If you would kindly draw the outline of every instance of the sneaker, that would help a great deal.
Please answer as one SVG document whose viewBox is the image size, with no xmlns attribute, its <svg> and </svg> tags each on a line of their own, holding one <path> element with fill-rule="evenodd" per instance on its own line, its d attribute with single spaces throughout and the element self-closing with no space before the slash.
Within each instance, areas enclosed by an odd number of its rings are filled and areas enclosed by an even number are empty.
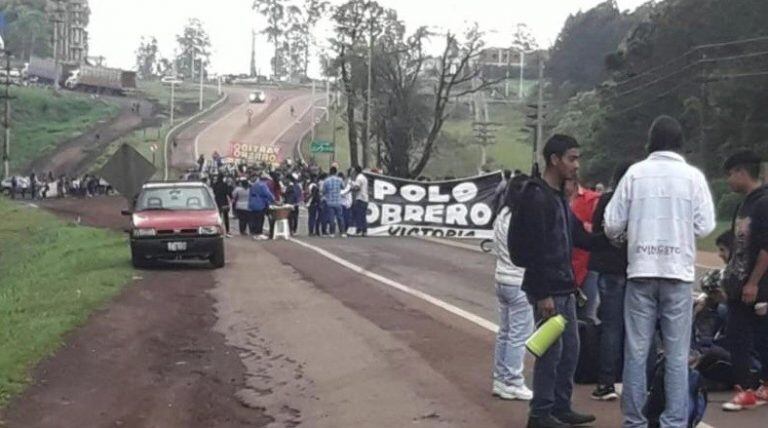
<svg viewBox="0 0 768 428">
<path fill-rule="evenodd" d="M 569 425 L 562 422 L 558 420 L 551 416 L 546 416 L 542 417 L 529 417 L 528 422 L 526 428 L 569 428 Z"/>
<path fill-rule="evenodd" d="M 600 401 L 613 401 L 619 398 L 619 396 L 616 392 L 614 385 L 598 385 L 591 395 L 592 399 Z"/>
<path fill-rule="evenodd" d="M 755 395 L 757 403 L 757 405 L 763 405 L 768 404 L 768 381 L 766 381 L 755 391 Z"/>
<path fill-rule="evenodd" d="M 735 396 L 729 401 L 722 405 L 722 409 L 725 411 L 739 411 L 754 408 L 757 404 L 757 399 L 754 392 L 750 389 L 744 390 L 737 386 L 735 392 Z"/>
<path fill-rule="evenodd" d="M 499 381 L 494 381 L 492 391 L 493 395 L 506 400 L 511 400 L 530 401 L 533 397 L 533 392 L 524 385 L 519 386 L 507 385 Z"/>
<path fill-rule="evenodd" d="M 264 241 L 262 240 L 266 240 L 270 239 L 265 235 L 264 236 L 263 234 L 258 236 L 258 240 Z"/>
<path fill-rule="evenodd" d="M 227 238 L 231 238 L 234 236 L 230 233 L 226 233 L 225 236 Z"/>
<path fill-rule="evenodd" d="M 341 238 L 348 238 L 348 236 L 345 232 L 344 234 L 341 234 Z"/>
<path fill-rule="evenodd" d="M 596 421 L 596 416 L 589 414 L 582 414 L 572 411 L 552 416 L 556 419 L 570 427 L 580 427 L 589 426 Z"/>
</svg>

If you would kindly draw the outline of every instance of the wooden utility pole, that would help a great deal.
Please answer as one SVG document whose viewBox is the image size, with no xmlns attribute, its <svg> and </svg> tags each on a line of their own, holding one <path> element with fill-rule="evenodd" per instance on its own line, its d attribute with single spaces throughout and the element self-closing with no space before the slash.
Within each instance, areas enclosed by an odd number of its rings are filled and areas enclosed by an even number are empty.
<svg viewBox="0 0 768 428">
<path fill-rule="evenodd" d="M 11 107 L 10 103 L 11 97 L 9 91 L 11 84 L 10 76 L 11 60 L 11 52 L 5 50 L 6 63 L 5 67 L 6 71 L 6 79 L 4 83 L 5 87 L 4 95 L 2 97 L 5 102 L 4 122 L 3 120 L 4 130 L 3 163 L 4 172 L 3 170 L 3 177 L 7 179 L 10 175 L 10 152 L 11 136 L 10 132 L 11 114 Z"/>
</svg>

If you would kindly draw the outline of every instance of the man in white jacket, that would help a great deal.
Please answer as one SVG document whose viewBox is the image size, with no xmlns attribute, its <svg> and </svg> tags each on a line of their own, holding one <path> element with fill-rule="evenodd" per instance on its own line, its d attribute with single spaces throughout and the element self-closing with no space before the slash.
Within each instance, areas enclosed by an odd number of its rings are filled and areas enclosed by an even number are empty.
<svg viewBox="0 0 768 428">
<path fill-rule="evenodd" d="M 628 240 L 628 262 L 624 317 L 626 328 L 622 405 L 625 428 L 646 427 L 647 421 L 642 411 L 646 401 L 646 363 L 658 322 L 661 328 L 666 364 L 665 374 L 666 408 L 660 419 L 661 428 L 683 427 L 688 425 L 688 368 L 692 315 L 692 285 L 694 278 L 696 251 L 696 238 L 707 237 L 715 228 L 714 206 L 706 179 L 699 170 L 687 164 L 684 158 L 678 154 L 684 143 L 682 128 L 676 120 L 667 116 L 661 116 L 654 121 L 649 134 L 648 158 L 632 166 L 619 184 L 605 214 L 605 232 L 610 239 L 619 242 Z"/>
</svg>

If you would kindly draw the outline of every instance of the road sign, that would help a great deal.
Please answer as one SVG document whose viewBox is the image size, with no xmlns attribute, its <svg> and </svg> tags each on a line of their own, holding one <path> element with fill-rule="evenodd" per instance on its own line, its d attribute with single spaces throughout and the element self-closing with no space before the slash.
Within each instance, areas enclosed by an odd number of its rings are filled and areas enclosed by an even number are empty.
<svg viewBox="0 0 768 428">
<path fill-rule="evenodd" d="M 333 142 L 324 140 L 314 140 L 310 145 L 310 153 L 334 153 L 334 146 Z"/>
<path fill-rule="evenodd" d="M 151 163 L 132 147 L 124 143 L 102 169 L 100 174 L 110 185 L 127 199 L 131 201 L 141 188 L 142 185 L 154 175 L 156 171 L 155 166 Z"/>
</svg>

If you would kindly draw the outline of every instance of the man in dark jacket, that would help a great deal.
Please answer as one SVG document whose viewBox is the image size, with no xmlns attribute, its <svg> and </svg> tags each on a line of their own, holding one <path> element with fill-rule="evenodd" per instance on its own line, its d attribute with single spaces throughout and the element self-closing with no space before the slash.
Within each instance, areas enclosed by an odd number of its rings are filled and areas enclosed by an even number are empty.
<svg viewBox="0 0 768 428">
<path fill-rule="evenodd" d="M 747 409 L 768 401 L 768 339 L 765 335 L 767 330 L 761 326 L 768 322 L 763 306 L 768 300 L 768 208 L 768 187 L 764 186 L 760 179 L 761 158 L 753 151 L 741 151 L 728 158 L 724 165 L 729 186 L 734 192 L 747 196 L 739 207 L 732 222 L 735 239 L 730 259 L 723 275 L 723 284 L 728 300 L 728 313 L 727 334 L 737 389 L 734 398 L 723 405 L 723 410 L 732 411 Z M 751 356 L 756 351 L 762 364 L 761 385 L 756 384 L 750 374 Z"/>
<path fill-rule="evenodd" d="M 571 258 L 574 245 L 591 250 L 590 238 L 584 230 L 581 222 L 575 219 L 563 192 L 565 181 L 577 179 L 580 154 L 578 143 L 573 137 L 562 135 L 555 135 L 548 140 L 543 151 L 546 168 L 542 179 L 533 179 L 522 190 L 522 200 L 527 202 L 519 208 L 519 235 L 509 239 L 521 239 L 517 246 L 526 253 L 521 255 L 526 267 L 522 288 L 535 308 L 535 317 L 537 324 L 559 313 L 568 320 L 562 337 L 550 347 L 546 353 L 537 359 L 534 367 L 533 392 L 527 428 L 559 428 L 587 424 L 595 421 L 595 416 L 574 412 L 571 406 L 574 376 L 578 360 L 579 341 L 576 311 L 576 283 Z"/>
<path fill-rule="evenodd" d="M 225 226 L 226 237 L 231 237 L 230 228 L 229 211 L 230 213 L 232 187 L 225 181 L 224 176 L 220 174 L 213 186 L 213 190 L 217 206 Z"/>
<path fill-rule="evenodd" d="M 624 295 L 626 283 L 627 257 L 627 249 L 625 244 L 620 247 L 612 246 L 592 252 L 589 263 L 589 271 L 597 273 L 597 280 L 600 299 L 600 304 L 598 310 L 598 317 L 601 323 L 600 334 L 598 385 L 591 395 L 594 400 L 610 401 L 618 399 L 614 385 L 618 380 L 618 375 L 621 365 L 623 350 L 624 326 Z M 595 209 L 592 221 L 593 233 L 602 234 L 605 209 L 613 195 L 613 191 L 602 194 Z M 617 167 L 613 177 L 614 186 L 619 183 L 632 163 L 623 163 Z"/>
</svg>

